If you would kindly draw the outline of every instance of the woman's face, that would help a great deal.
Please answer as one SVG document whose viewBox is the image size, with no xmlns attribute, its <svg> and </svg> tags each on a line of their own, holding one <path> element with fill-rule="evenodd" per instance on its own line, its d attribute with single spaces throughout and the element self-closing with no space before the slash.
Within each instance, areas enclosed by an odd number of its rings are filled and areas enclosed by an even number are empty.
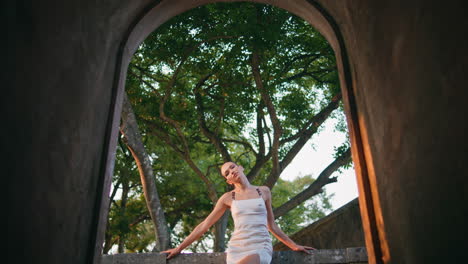
<svg viewBox="0 0 468 264">
<path fill-rule="evenodd" d="M 228 184 L 233 184 L 238 181 L 239 177 L 243 172 L 243 167 L 238 165 L 233 162 L 226 162 L 221 168 L 221 172 L 223 176 Z"/>
</svg>

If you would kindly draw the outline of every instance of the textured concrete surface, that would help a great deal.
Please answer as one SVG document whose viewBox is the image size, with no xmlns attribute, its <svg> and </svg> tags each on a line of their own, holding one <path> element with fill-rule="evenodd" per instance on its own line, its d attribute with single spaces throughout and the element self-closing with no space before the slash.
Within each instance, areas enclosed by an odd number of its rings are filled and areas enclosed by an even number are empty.
<svg viewBox="0 0 468 264">
<path fill-rule="evenodd" d="M 468 158 L 467 143 L 464 139 L 468 133 L 467 110 L 461 107 L 467 103 L 468 59 L 466 48 L 468 44 L 468 20 L 464 14 L 467 5 L 462 1 L 450 1 L 445 4 L 435 1 L 320 1 L 336 20 L 342 32 L 348 53 L 359 122 L 364 142 L 368 144 L 364 155 L 371 166 L 367 168 L 373 178 L 371 184 L 376 186 L 373 195 L 379 199 L 383 220 L 376 223 L 385 233 L 390 252 L 390 263 L 455 263 L 464 258 L 461 250 L 452 250 L 451 245 L 463 245 L 468 233 L 466 218 L 468 211 L 467 201 L 468 185 Z M 441 252 L 454 252 L 450 256 Z"/>
<path fill-rule="evenodd" d="M 316 264 L 361 263 L 367 263 L 367 256 L 365 248 L 359 248 L 334 249 L 328 250 L 316 250 L 313 255 L 309 255 L 292 251 L 275 251 L 272 260 L 271 264 Z M 140 254 L 127 254 L 105 255 L 102 259 L 102 264 L 166 264 L 216 264 L 225 263 L 225 253 L 208 253 L 182 254 L 168 261 L 165 259 L 165 255 L 154 253 L 142 253 Z"/>
<path fill-rule="evenodd" d="M 309 245 L 320 249 L 324 248 L 329 249 L 335 249 L 353 247 L 364 247 L 365 244 L 358 199 L 354 199 L 345 205 L 319 220 L 306 227 L 294 234 L 290 236 L 296 243 L 303 245 Z M 281 242 L 274 245 L 274 250 L 280 251 L 289 249 Z"/>
</svg>

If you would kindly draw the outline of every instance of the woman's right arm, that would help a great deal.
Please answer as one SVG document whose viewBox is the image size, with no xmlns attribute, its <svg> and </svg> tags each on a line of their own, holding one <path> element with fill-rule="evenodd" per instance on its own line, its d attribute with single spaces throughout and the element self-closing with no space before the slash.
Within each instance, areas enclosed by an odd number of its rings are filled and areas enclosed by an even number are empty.
<svg viewBox="0 0 468 264">
<path fill-rule="evenodd" d="M 179 254 L 179 253 L 193 242 L 201 237 L 224 213 L 228 207 L 226 204 L 225 199 L 228 197 L 226 193 L 219 199 L 210 215 L 193 230 L 190 235 L 185 238 L 185 239 L 178 247 L 161 252 L 164 253 L 168 253 L 167 259 L 169 259 Z"/>
</svg>

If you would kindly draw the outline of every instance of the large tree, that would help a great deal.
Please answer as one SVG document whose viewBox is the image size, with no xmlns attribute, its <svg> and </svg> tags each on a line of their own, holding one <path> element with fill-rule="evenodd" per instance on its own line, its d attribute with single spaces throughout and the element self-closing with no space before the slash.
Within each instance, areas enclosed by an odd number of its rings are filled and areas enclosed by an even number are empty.
<svg viewBox="0 0 468 264">
<path fill-rule="evenodd" d="M 268 6 L 250 3 L 229 3 L 208 5 L 193 9 L 172 19 L 160 27 L 144 41 L 133 58 L 129 67 L 126 91 L 138 121 L 139 130 L 146 143 L 145 156 L 154 155 L 154 168 L 163 155 L 176 156 L 204 186 L 205 193 L 213 205 L 226 189 L 218 170 L 219 165 L 227 161 L 234 161 L 243 165 L 251 182 L 273 188 L 284 170 L 332 113 L 340 110 L 341 97 L 333 51 L 324 38 L 303 20 L 283 10 Z M 282 216 L 311 197 L 323 191 L 323 186 L 337 180 L 331 175 L 340 167 L 350 162 L 350 149 L 341 149 L 340 153 L 321 175 L 300 193 L 275 208 L 275 217 Z M 216 224 L 214 249 L 221 252 L 224 248 L 227 214 Z M 155 174 L 156 178 L 166 179 L 178 174 L 165 167 L 164 172 Z M 180 204 L 181 197 L 174 197 L 171 204 Z M 172 209 L 165 208 L 168 215 Z"/>
<path fill-rule="evenodd" d="M 125 94 L 123 99 L 122 110 L 122 115 L 120 129 L 120 133 L 123 135 L 122 140 L 126 145 L 133 157 L 138 168 L 143 189 L 145 199 L 149 213 L 154 224 L 154 228 L 156 239 L 155 251 L 162 251 L 171 247 L 169 231 L 167 227 L 166 220 L 161 204 L 155 181 L 151 160 L 142 141 L 140 130 L 139 130 L 135 115 L 126 94 Z"/>
</svg>

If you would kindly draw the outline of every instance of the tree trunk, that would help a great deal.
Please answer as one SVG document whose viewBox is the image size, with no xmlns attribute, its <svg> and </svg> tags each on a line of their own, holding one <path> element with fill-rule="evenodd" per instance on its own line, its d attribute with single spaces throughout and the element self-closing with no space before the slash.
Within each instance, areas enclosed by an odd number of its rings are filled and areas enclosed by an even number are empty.
<svg viewBox="0 0 468 264">
<path fill-rule="evenodd" d="M 214 246 L 213 248 L 214 252 L 224 252 L 225 250 L 225 238 L 228 220 L 230 216 L 230 212 L 231 211 L 227 210 L 226 211 L 222 217 L 215 223 L 214 236 Z"/>
<path fill-rule="evenodd" d="M 149 213 L 154 224 L 155 231 L 156 245 L 155 250 L 160 251 L 170 248 L 170 235 L 168 230 L 164 212 L 161 206 L 159 197 L 156 186 L 151 163 L 149 157 L 141 140 L 141 136 L 139 130 L 133 110 L 126 94 L 124 94 L 124 97 L 122 109 L 122 120 L 120 129 L 123 136 L 124 136 L 123 140 L 132 154 L 138 167 L 146 201 Z"/>
<path fill-rule="evenodd" d="M 103 248 L 103 255 L 108 254 L 108 253 L 112 247 L 113 243 L 113 235 L 108 232 L 106 232 L 105 237 L 105 242 Z M 109 226 L 109 219 L 107 222 L 107 226 Z"/>
<path fill-rule="evenodd" d="M 114 235 L 109 232 L 110 224 L 109 218 L 107 218 L 107 224 L 105 238 L 105 242 L 103 248 L 103 254 L 108 254 L 109 251 L 112 247 L 115 241 L 114 240 Z M 113 189 L 113 191 L 110 196 L 108 208 L 111 208 L 111 204 L 114 200 L 114 198 L 121 183 L 120 181 L 118 182 L 117 182 Z"/>
<path fill-rule="evenodd" d="M 130 189 L 128 178 L 129 175 L 126 175 L 127 179 L 123 179 L 122 182 L 122 194 L 120 208 L 120 216 L 124 216 L 126 212 L 126 208 L 128 200 Z M 125 247 L 126 234 L 121 234 L 119 238 L 118 247 L 118 253 L 124 253 Z"/>
<path fill-rule="evenodd" d="M 118 244 L 118 253 L 120 254 L 125 253 L 125 240 L 124 236 L 120 236 Z"/>
</svg>

